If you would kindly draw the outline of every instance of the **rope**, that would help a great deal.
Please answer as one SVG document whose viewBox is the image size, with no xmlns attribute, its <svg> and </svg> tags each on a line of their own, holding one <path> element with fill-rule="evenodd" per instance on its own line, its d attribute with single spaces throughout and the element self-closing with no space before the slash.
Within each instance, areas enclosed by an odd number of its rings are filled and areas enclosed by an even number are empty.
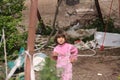
<svg viewBox="0 0 120 80">
<path fill-rule="evenodd" d="M 25 51 L 26 55 L 25 60 L 26 62 L 26 57 L 28 56 L 30 61 L 31 67 L 31 69 L 30 72 L 31 70 L 30 74 L 31 80 L 35 80 L 35 73 L 33 67 L 33 62 L 32 57 L 29 53 L 29 51 Z M 26 64 L 25 63 L 25 65 L 26 65 Z"/>
<path fill-rule="evenodd" d="M 104 43 L 106 35 L 107 30 L 107 26 L 105 26 L 105 32 L 103 38 L 102 44 L 100 50 L 103 50 L 104 48 Z M 111 12 L 113 1 L 113 0 L 111 2 L 109 14 L 109 19 L 110 17 Z M 108 21 L 107 20 L 107 22 L 108 22 Z"/>
<path fill-rule="evenodd" d="M 10 72 L 6 78 L 6 80 L 9 80 L 12 76 L 16 70 L 16 69 L 22 65 L 21 62 L 22 57 L 24 54 L 25 52 L 26 54 L 26 56 L 27 54 L 30 60 L 31 66 L 30 72 L 31 71 L 30 73 L 32 74 L 30 74 L 31 80 L 35 80 L 35 75 L 33 67 L 33 63 L 32 58 L 28 51 L 24 51 L 21 55 L 21 57 L 20 55 L 16 61 L 16 64 L 15 65 Z M 25 58 L 26 60 L 26 57 Z"/>
<path fill-rule="evenodd" d="M 84 55 L 78 55 L 78 57 L 90 57 L 96 55 L 96 51 L 92 49 L 88 49 L 90 50 L 94 53 L 93 54 L 87 55 L 88 54 Z"/>
</svg>

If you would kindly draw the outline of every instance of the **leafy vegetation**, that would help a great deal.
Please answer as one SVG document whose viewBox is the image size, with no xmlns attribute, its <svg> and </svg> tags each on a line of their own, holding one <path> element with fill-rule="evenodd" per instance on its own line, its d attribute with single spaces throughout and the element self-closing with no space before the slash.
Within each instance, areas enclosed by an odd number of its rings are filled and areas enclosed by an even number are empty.
<svg viewBox="0 0 120 80">
<path fill-rule="evenodd" d="M 55 66 L 56 62 L 49 57 L 47 57 L 46 60 L 45 67 L 44 65 L 43 70 L 40 71 L 40 80 L 60 80 L 59 77 L 56 76 L 56 67 Z"/>
<path fill-rule="evenodd" d="M 24 4 L 24 0 L 0 0 L 0 38 L 2 38 L 2 29 L 4 29 L 5 33 L 6 44 L 6 48 L 8 55 L 7 53 L 8 57 L 9 60 L 9 56 L 11 59 L 10 55 L 12 55 L 12 57 L 17 53 L 21 46 L 25 47 L 26 46 L 25 42 L 27 37 L 27 34 L 25 33 L 21 34 L 17 29 L 18 26 L 22 26 L 19 24 L 22 19 L 21 16 L 22 18 L 22 10 L 25 9 Z M 4 50 L 3 46 L 4 47 L 3 43 L 1 43 L 0 52 L 1 50 L 0 55 L 0 60 L 4 61 L 3 60 Z"/>
<path fill-rule="evenodd" d="M 26 32 L 22 33 L 20 33 L 18 29 L 17 28 L 17 27 L 22 26 L 24 26 L 19 24 L 21 22 L 22 18 L 22 10 L 25 9 L 24 4 L 24 0 L 0 0 L 0 39 L 2 39 L 3 34 L 2 30 L 4 29 L 5 33 L 6 46 L 7 54 L 7 59 L 10 60 L 11 60 L 18 56 L 18 52 L 20 48 L 20 47 L 24 47 L 26 46 L 25 42 L 27 37 L 27 33 Z M 1 44 L 0 47 L 0 62 L 1 62 L 0 64 L 4 64 L 2 63 L 4 60 L 4 45 L 2 41 L 0 43 Z M 5 80 L 5 67 L 1 66 L 0 69 L 0 80 Z M 13 80 L 12 77 L 11 80 Z"/>
</svg>

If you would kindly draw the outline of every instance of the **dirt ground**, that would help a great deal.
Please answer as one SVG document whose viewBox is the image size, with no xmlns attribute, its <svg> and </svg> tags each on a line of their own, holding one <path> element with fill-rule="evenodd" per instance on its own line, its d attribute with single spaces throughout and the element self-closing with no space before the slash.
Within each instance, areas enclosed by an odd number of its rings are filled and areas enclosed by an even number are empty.
<svg viewBox="0 0 120 80">
<path fill-rule="evenodd" d="M 73 65 L 73 80 L 118 80 L 118 76 L 120 76 L 120 55 L 119 57 L 120 53 L 119 50 L 120 48 L 116 48 L 118 49 L 111 49 L 102 51 L 98 50 L 96 50 L 96 54 L 97 53 L 95 56 L 87 57 L 79 57 L 77 62 Z M 87 53 L 84 51 L 81 51 L 81 53 L 82 55 L 82 52 L 85 53 Z M 88 53 L 92 53 L 88 51 L 86 52 Z"/>
</svg>

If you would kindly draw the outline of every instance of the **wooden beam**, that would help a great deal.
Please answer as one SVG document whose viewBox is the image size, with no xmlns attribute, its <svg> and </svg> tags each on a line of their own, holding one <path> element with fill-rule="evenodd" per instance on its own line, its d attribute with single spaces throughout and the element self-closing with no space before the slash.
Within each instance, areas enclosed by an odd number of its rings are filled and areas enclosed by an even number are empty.
<svg viewBox="0 0 120 80">
<path fill-rule="evenodd" d="M 38 0 L 31 0 L 30 12 L 29 16 L 29 20 L 28 33 L 27 46 L 27 50 L 28 50 L 30 55 L 32 56 L 30 57 L 34 57 L 32 55 L 34 54 L 34 50 L 35 38 L 36 27 L 37 21 L 37 12 Z M 25 69 L 25 80 L 31 80 L 31 65 L 30 60 L 28 55 L 26 55 L 26 60 L 25 65 L 24 69 L 25 67 L 24 71 Z"/>
</svg>

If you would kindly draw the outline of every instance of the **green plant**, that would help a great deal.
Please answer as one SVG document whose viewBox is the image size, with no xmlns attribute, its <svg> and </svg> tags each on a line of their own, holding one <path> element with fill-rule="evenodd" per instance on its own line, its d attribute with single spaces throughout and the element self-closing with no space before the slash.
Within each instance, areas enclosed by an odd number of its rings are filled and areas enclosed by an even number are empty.
<svg viewBox="0 0 120 80">
<path fill-rule="evenodd" d="M 5 33 L 6 44 L 6 48 L 8 55 L 7 53 L 8 58 L 9 56 L 17 53 L 21 46 L 25 47 L 26 46 L 25 42 L 27 37 L 26 34 L 27 33 L 19 33 L 19 31 L 17 29 L 18 26 L 20 26 L 19 22 L 23 19 L 21 19 L 22 15 L 22 11 L 25 7 L 24 6 L 24 0 L 0 0 L 0 39 L 2 36 L 2 29 L 4 29 Z M 4 56 L 3 58 L 4 51 L 3 48 L 4 47 L 3 42 L 0 48 L 0 52 L 1 50 L 0 55 L 0 60 L 3 60 Z"/>
<path fill-rule="evenodd" d="M 56 62 L 50 58 L 48 56 L 45 60 L 46 62 L 44 67 L 43 68 L 40 72 L 40 80 L 60 80 L 56 75 L 56 67 L 55 66 Z"/>
</svg>

